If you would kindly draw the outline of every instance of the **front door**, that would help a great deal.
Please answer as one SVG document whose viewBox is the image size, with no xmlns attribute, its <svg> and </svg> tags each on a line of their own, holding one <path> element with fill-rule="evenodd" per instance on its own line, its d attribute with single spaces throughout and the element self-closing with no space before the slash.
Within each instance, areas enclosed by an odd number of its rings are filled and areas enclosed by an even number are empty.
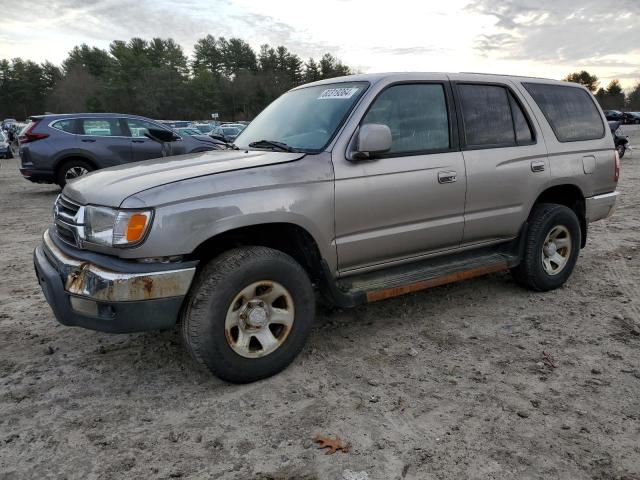
<svg viewBox="0 0 640 480">
<path fill-rule="evenodd" d="M 139 161 L 163 157 L 161 144 L 145 136 L 149 128 L 160 129 L 165 128 L 146 120 L 131 118 L 124 118 L 131 135 L 131 143 L 132 161 Z M 181 141 L 171 142 L 171 153 L 175 155 L 183 153 L 184 148 Z"/>
<path fill-rule="evenodd" d="M 466 180 L 464 161 L 458 146 L 450 87 L 447 81 L 392 85 L 383 90 L 373 102 L 360 124 L 386 124 L 392 132 L 392 146 L 390 151 L 371 160 L 348 161 L 345 152 L 334 152 L 335 184 L 335 221 L 338 268 L 341 274 L 365 267 L 370 267 L 434 252 L 458 248 L 463 235 Z"/>
</svg>

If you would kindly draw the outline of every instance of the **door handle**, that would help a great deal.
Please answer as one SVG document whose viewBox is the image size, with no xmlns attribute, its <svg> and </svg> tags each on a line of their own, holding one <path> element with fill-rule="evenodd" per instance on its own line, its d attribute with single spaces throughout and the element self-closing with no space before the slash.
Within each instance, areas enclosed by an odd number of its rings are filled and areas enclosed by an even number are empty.
<svg viewBox="0 0 640 480">
<path fill-rule="evenodd" d="M 442 184 L 447 183 L 453 183 L 457 181 L 457 172 L 453 171 L 442 171 L 438 173 L 438 182 Z"/>
<path fill-rule="evenodd" d="M 95 139 L 83 139 L 80 141 L 87 143 L 91 143 L 95 142 Z"/>
<path fill-rule="evenodd" d="M 132 142 L 135 143 L 144 143 L 146 142 L 142 139 L 133 139 Z"/>
<path fill-rule="evenodd" d="M 534 172 L 541 172 L 545 170 L 546 166 L 544 161 L 532 161 L 531 164 L 531 171 Z"/>
</svg>

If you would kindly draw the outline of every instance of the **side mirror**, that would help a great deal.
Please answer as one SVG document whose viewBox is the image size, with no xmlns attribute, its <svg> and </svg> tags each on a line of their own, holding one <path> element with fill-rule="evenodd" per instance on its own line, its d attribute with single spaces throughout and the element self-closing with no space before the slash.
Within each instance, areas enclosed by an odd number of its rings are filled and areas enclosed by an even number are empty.
<svg viewBox="0 0 640 480">
<path fill-rule="evenodd" d="M 162 129 L 150 128 L 144 135 L 149 138 L 157 142 L 162 143 L 167 143 L 182 139 L 181 137 L 174 132 L 168 130 Z"/>
<path fill-rule="evenodd" d="M 219 134 L 213 134 L 213 133 L 209 135 L 214 139 L 222 142 L 227 143 L 227 141 L 224 136 L 223 136 Z"/>
<path fill-rule="evenodd" d="M 382 124 L 365 124 L 360 127 L 355 149 L 351 156 L 353 160 L 369 159 L 377 155 L 389 151 L 392 145 L 392 136 L 389 126 Z"/>
</svg>

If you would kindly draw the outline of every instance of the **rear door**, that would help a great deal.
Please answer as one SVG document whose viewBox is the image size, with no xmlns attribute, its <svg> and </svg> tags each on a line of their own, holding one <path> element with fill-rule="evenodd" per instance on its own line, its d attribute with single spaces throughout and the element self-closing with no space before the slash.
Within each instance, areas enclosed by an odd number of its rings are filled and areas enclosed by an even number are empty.
<svg viewBox="0 0 640 480">
<path fill-rule="evenodd" d="M 469 245 L 496 242 L 516 237 L 526 218 L 532 203 L 549 179 L 549 164 L 546 147 L 533 116 L 511 84 L 468 81 L 454 81 L 454 89 L 459 118 L 461 144 L 467 175 L 467 187 L 465 209 L 465 225 L 462 245 Z"/>
<path fill-rule="evenodd" d="M 96 160 L 99 168 L 104 168 L 110 166 L 118 165 L 129 162 L 131 158 L 131 151 L 129 139 L 125 135 L 123 131 L 122 125 L 117 118 L 81 118 L 78 125 L 79 131 L 79 137 L 78 148 L 88 151 L 88 156 Z"/>
<path fill-rule="evenodd" d="M 140 161 L 150 159 L 159 158 L 163 156 L 162 151 L 162 145 L 159 143 L 146 137 L 144 133 L 148 133 L 149 128 L 158 129 L 166 129 L 166 128 L 152 122 L 141 119 L 131 118 L 124 118 L 123 120 L 126 124 L 129 131 L 132 156 L 132 161 Z M 171 153 L 174 155 L 184 153 L 184 147 L 181 141 L 177 141 L 171 143 Z"/>
</svg>

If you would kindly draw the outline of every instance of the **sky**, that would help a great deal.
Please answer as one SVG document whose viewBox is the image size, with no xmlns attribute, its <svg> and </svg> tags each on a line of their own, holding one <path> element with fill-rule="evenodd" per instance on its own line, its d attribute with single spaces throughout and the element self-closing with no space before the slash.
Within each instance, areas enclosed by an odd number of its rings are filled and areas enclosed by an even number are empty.
<svg viewBox="0 0 640 480">
<path fill-rule="evenodd" d="M 618 78 L 626 89 L 640 81 L 640 0 L 455 0 L 437 1 L 324 0 L 320 2 L 281 0 L 91 0 L 2 0 L 3 19 L 0 25 L 0 58 L 22 57 L 41 62 L 47 60 L 59 65 L 73 47 L 82 43 L 107 49 L 112 40 L 127 40 L 134 36 L 150 39 L 154 37 L 174 38 L 189 55 L 196 40 L 207 35 L 242 38 L 257 49 L 261 44 L 282 45 L 305 59 L 330 52 L 359 72 L 406 71 L 471 71 L 562 78 L 571 72 L 585 69 L 597 75 L 605 85 L 613 78 Z"/>
</svg>

